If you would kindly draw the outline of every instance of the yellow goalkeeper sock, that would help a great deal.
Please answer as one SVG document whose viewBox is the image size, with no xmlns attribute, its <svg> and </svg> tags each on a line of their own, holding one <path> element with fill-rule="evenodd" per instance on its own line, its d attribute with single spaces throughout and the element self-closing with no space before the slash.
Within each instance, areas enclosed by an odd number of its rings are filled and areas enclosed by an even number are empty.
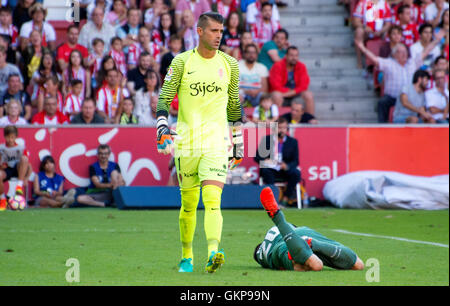
<svg viewBox="0 0 450 306">
<path fill-rule="evenodd" d="M 193 253 L 193 249 L 192 244 L 195 232 L 196 224 L 196 216 L 197 208 L 200 196 L 200 187 L 193 187 L 195 188 L 183 189 L 181 191 L 181 201 L 182 205 L 180 210 L 179 219 L 180 234 L 180 238 L 182 245 L 182 258 L 190 258 L 194 259 Z"/>
<path fill-rule="evenodd" d="M 222 190 L 220 187 L 213 185 L 207 185 L 202 188 L 202 193 L 203 203 L 205 208 L 204 225 L 208 247 L 208 258 L 212 251 L 218 251 L 218 246 L 221 239 L 222 228 L 223 220 L 220 207 Z"/>
</svg>

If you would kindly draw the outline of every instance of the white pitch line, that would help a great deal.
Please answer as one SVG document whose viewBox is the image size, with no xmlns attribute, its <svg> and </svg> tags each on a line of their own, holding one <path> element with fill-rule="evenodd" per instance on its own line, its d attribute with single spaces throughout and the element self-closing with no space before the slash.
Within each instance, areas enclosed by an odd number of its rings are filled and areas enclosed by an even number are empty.
<svg viewBox="0 0 450 306">
<path fill-rule="evenodd" d="M 380 238 L 389 239 L 407 242 L 414 243 L 430 245 L 447 248 L 449 248 L 449 245 L 445 244 L 438 243 L 425 241 L 413 240 L 405 238 L 391 236 L 377 235 L 365 233 L 350 232 L 350 231 L 339 229 L 333 229 L 332 231 L 341 233 L 346 234 L 352 235 L 369 237 Z"/>
</svg>

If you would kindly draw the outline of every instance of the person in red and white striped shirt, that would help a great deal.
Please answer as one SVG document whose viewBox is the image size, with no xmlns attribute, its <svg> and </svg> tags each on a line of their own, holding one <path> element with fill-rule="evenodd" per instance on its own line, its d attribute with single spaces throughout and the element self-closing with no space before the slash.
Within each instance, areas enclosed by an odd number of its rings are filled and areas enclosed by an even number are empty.
<svg viewBox="0 0 450 306">
<path fill-rule="evenodd" d="M 253 39 L 258 45 L 261 48 L 263 44 L 271 40 L 276 31 L 281 28 L 280 23 L 272 20 L 272 4 L 267 2 L 262 4 L 261 13 L 261 17 L 257 19 L 256 23 L 251 25 L 251 31 Z"/>
<path fill-rule="evenodd" d="M 129 96 L 128 91 L 122 87 L 120 83 L 121 77 L 120 72 L 116 69 L 110 69 L 107 73 L 106 78 L 107 84 L 102 86 L 98 91 L 97 96 L 97 110 L 100 116 L 104 118 L 106 123 L 119 123 L 120 116 L 122 112 L 123 103 L 123 99 Z"/>
<path fill-rule="evenodd" d="M 111 41 L 111 49 L 109 53 L 109 55 L 113 58 L 115 62 L 117 67 L 124 77 L 125 75 L 126 77 L 127 69 L 127 64 L 125 54 L 123 51 L 123 46 L 122 39 L 116 36 L 117 37 L 112 38 Z"/>
<path fill-rule="evenodd" d="M 19 32 L 16 26 L 12 24 L 12 15 L 11 10 L 7 7 L 1 7 L 0 10 L 0 34 L 8 35 L 11 39 L 11 46 L 14 50 L 18 47 L 18 42 Z"/>
<path fill-rule="evenodd" d="M 401 42 L 405 44 L 408 48 L 416 42 L 419 38 L 418 25 L 412 21 L 411 15 L 411 11 L 409 5 L 403 5 L 398 8 L 398 17 L 399 19 L 397 24 L 403 29 L 402 36 L 402 40 Z"/>
<path fill-rule="evenodd" d="M 153 67 L 156 71 L 159 71 L 159 67 L 161 60 L 160 49 L 158 45 L 150 40 L 150 33 L 148 29 L 143 26 L 139 31 L 138 39 L 138 43 L 134 43 L 129 47 L 128 60 L 128 69 L 131 70 L 135 68 L 138 64 L 138 61 L 141 53 L 145 51 L 149 53 L 153 58 L 156 63 Z"/>
<path fill-rule="evenodd" d="M 370 39 L 378 39 L 383 38 L 385 34 L 389 29 L 392 23 L 392 16 L 388 1 L 384 0 L 360 0 L 357 4 L 353 13 L 353 18 L 352 23 L 355 28 L 355 40 L 360 41 L 366 41 Z M 362 55 L 360 50 L 356 48 L 358 67 L 362 69 Z"/>
<path fill-rule="evenodd" d="M 76 79 L 71 82 L 70 92 L 67 96 L 64 103 L 63 113 L 71 119 L 75 115 L 81 111 L 81 107 L 83 100 L 81 97 L 83 83 L 79 80 Z"/>
<path fill-rule="evenodd" d="M 398 15 L 398 9 L 403 5 L 409 5 L 411 12 L 411 21 L 416 24 L 420 25 L 424 23 L 424 20 L 423 15 L 421 11 L 421 7 L 416 4 L 414 4 L 414 0 L 403 0 L 403 1 L 393 7 L 392 12 L 393 18 L 395 19 L 394 23 L 398 23 L 399 20 Z"/>
</svg>

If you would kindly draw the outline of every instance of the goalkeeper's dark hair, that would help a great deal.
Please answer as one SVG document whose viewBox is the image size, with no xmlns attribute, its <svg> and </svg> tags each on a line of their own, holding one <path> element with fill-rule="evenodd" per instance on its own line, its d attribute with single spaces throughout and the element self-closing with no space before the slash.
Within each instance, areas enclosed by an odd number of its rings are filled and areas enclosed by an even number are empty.
<svg viewBox="0 0 450 306">
<path fill-rule="evenodd" d="M 214 20 L 214 21 L 223 25 L 225 20 L 223 16 L 220 14 L 216 12 L 207 12 L 200 15 L 200 16 L 198 20 L 197 26 L 203 29 L 205 29 L 209 23 L 209 19 Z"/>
<path fill-rule="evenodd" d="M 255 261 L 259 264 L 259 262 L 257 258 L 257 253 L 261 245 L 261 243 L 257 245 L 254 251 L 253 257 Z"/>
</svg>

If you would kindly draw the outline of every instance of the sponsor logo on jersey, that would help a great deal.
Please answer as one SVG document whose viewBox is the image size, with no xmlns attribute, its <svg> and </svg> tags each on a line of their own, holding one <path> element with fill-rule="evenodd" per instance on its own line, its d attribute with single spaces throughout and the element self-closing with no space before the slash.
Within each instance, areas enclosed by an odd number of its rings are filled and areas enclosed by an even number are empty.
<svg viewBox="0 0 450 306">
<path fill-rule="evenodd" d="M 215 84 L 215 82 L 208 84 L 205 82 L 198 82 L 190 84 L 190 88 L 191 90 L 190 95 L 195 97 L 200 95 L 203 97 L 208 93 L 216 93 L 223 90 L 223 89 Z"/>
</svg>

